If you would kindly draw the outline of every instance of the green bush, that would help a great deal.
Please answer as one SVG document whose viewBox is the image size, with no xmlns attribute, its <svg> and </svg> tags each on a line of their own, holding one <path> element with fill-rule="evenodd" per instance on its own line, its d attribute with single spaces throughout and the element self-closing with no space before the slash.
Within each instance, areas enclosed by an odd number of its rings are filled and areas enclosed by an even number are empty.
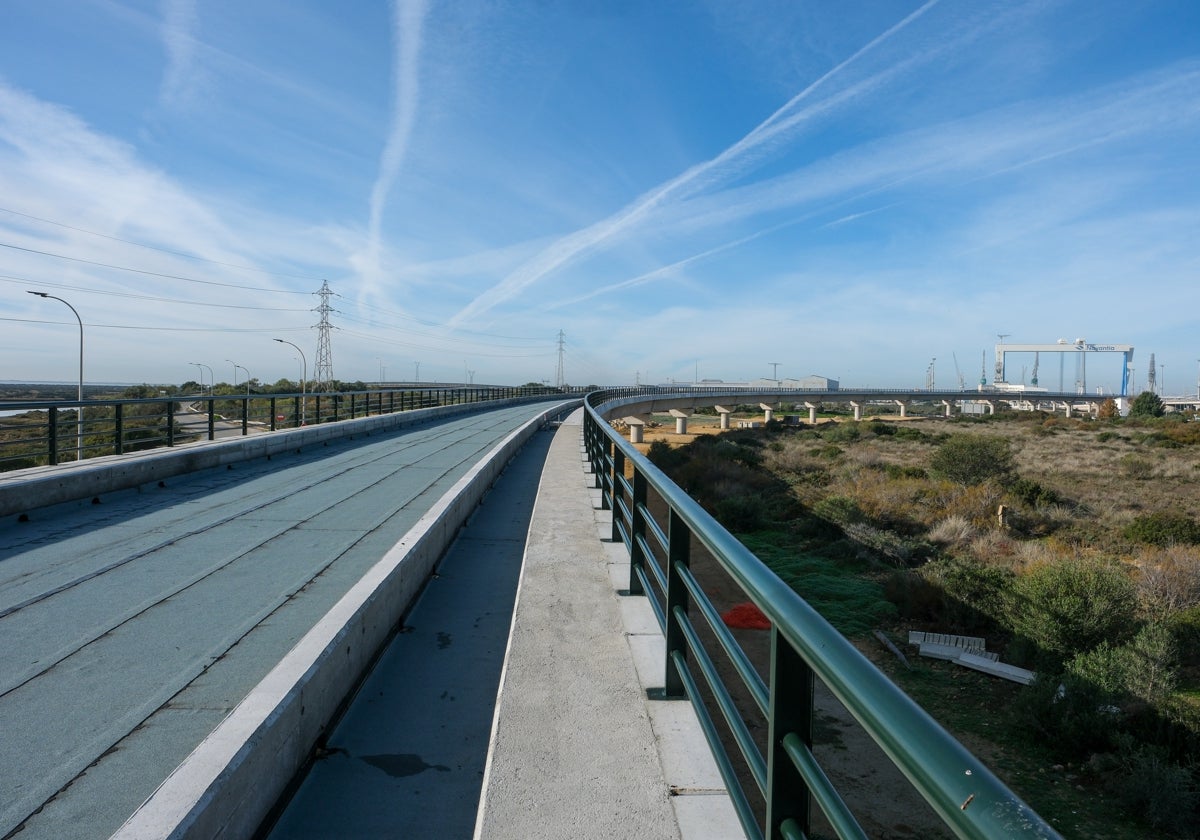
<svg viewBox="0 0 1200 840">
<path fill-rule="evenodd" d="M 1013 710 L 1019 721 L 1023 718 L 1028 726 L 1060 761 L 1082 758 L 1111 749 L 1117 717 L 1111 710 L 1105 696 L 1089 682 L 1069 674 L 1058 676 L 1039 676 L 1034 683 L 1014 698 Z"/>
<path fill-rule="evenodd" d="M 1129 453 L 1120 458 L 1120 469 L 1127 478 L 1138 480 L 1146 480 L 1152 478 L 1154 473 L 1154 463 L 1148 459 L 1133 453 Z"/>
<path fill-rule="evenodd" d="M 936 476 L 965 485 L 979 484 L 989 480 L 1005 482 L 1014 477 L 1015 465 L 1009 441 L 1005 438 L 962 434 L 952 436 L 941 444 L 930 459 L 930 471 Z"/>
<path fill-rule="evenodd" d="M 1129 417 L 1161 417 L 1165 412 L 1165 408 L 1161 399 L 1151 391 L 1144 391 L 1135 398 L 1131 404 Z"/>
<path fill-rule="evenodd" d="M 816 503 L 813 507 L 813 513 L 822 518 L 842 526 L 849 524 L 864 522 L 867 518 L 854 499 L 838 496 L 829 496 Z"/>
<path fill-rule="evenodd" d="M 1158 546 L 1166 546 L 1174 544 L 1200 544 L 1200 524 L 1190 517 L 1179 513 L 1160 511 L 1148 515 L 1137 517 L 1124 529 L 1123 534 L 1127 539 Z"/>
<path fill-rule="evenodd" d="M 1007 594 L 1014 584 L 1014 575 L 1006 569 L 963 559 L 941 559 L 926 564 L 921 571 L 922 578 L 942 591 L 942 599 L 936 606 L 938 614 L 933 617 L 950 632 L 971 634 L 992 629 L 1004 616 L 1004 607 L 1007 602 Z"/>
<path fill-rule="evenodd" d="M 760 496 L 754 495 L 741 495 L 719 500 L 714 507 L 714 516 L 729 532 L 740 533 L 751 532 L 761 529 L 768 523 L 770 516 L 769 504 Z"/>
<path fill-rule="evenodd" d="M 1129 637 L 1134 629 L 1138 603 L 1134 583 L 1117 563 L 1072 559 L 1037 567 L 1018 577 L 1007 594 L 1006 614 L 1013 630 L 1056 658 L 1065 660 L 1096 647 L 1102 642 L 1119 644 Z"/>
<path fill-rule="evenodd" d="M 1028 506 L 1035 509 L 1060 503 L 1061 498 L 1056 491 L 1045 487 L 1034 481 L 1023 478 L 1018 478 L 1008 486 L 1009 492 Z"/>
<path fill-rule="evenodd" d="M 1092 762 L 1105 778 L 1106 787 L 1132 811 L 1156 829 L 1178 836 L 1194 837 L 1200 803 L 1192 771 L 1171 761 L 1164 750 L 1150 745 L 1137 743 L 1130 735 L 1118 738 L 1118 751 Z"/>
</svg>

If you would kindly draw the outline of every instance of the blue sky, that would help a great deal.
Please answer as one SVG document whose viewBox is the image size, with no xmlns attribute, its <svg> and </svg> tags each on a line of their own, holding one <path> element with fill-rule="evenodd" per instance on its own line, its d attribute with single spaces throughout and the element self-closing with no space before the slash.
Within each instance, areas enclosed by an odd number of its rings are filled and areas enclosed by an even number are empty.
<svg viewBox="0 0 1200 840">
<path fill-rule="evenodd" d="M 955 357 L 969 386 L 997 341 L 1048 344 L 1061 339 L 1133 345 L 1139 390 L 1154 352 L 1168 393 L 1194 392 L 1200 368 L 1200 6 L 1195 0 L 1050 2 L 959 0 L 632 2 L 318 2 L 314 0 L 3 0 L 0 24 L 0 379 L 72 381 L 77 371 L 77 326 L 64 305 L 25 294 L 31 288 L 70 300 L 85 321 L 87 381 L 184 382 L 209 364 L 219 381 L 296 378 L 301 362 L 279 337 L 303 347 L 311 376 L 317 353 L 317 291 L 325 279 L 333 291 L 332 373 L 340 380 L 409 379 L 514 383 L 555 379 L 558 331 L 565 333 L 565 380 L 577 384 L 826 375 L 857 386 L 922 387 L 933 358 L 939 386 L 956 385 Z M 1102 356 L 1088 366 L 1090 389 L 1119 385 L 1120 357 Z"/>
</svg>

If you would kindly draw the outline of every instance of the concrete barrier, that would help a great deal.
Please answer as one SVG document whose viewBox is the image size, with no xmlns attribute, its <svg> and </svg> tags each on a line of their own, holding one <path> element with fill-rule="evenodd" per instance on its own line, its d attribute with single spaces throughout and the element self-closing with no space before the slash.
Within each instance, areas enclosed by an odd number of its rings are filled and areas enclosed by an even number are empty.
<svg viewBox="0 0 1200 840">
<path fill-rule="evenodd" d="M 557 405 L 510 434 L 449 490 L 418 522 L 305 636 L 189 756 L 113 836 L 111 840 L 145 840 L 149 838 L 242 838 L 252 836 L 306 760 L 347 696 L 363 676 L 435 564 L 500 472 L 525 442 L 566 404 Z"/>
<path fill-rule="evenodd" d="M 88 498 L 164 480 L 174 476 L 298 449 L 333 440 L 380 431 L 391 431 L 448 417 L 532 402 L 545 401 L 545 397 L 521 397 L 480 403 L 467 403 L 386 414 L 214 441 L 193 442 L 172 447 L 119 455 L 112 455 L 54 466 L 36 467 L 0 474 L 0 517 L 60 503 Z"/>
</svg>

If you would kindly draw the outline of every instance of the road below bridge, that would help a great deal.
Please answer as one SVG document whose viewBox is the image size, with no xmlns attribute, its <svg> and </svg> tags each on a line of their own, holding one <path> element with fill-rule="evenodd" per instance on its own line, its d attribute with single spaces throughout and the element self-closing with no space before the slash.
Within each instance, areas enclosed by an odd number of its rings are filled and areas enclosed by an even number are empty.
<svg viewBox="0 0 1200 840">
<path fill-rule="evenodd" d="M 25 839 L 107 838 L 329 608 L 414 525 L 424 512 L 504 438 L 548 409 L 542 404 L 489 411 L 209 470 L 168 480 L 163 486 L 110 494 L 96 504 L 70 503 L 28 512 L 28 521 L 7 520 L 0 524 L 0 837 Z"/>
</svg>

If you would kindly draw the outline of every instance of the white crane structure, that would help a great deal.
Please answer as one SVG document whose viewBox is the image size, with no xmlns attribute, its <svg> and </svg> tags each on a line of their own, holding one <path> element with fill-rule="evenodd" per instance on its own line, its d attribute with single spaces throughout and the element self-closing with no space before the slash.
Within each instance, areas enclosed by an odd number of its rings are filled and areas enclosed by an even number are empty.
<svg viewBox="0 0 1200 840">
<path fill-rule="evenodd" d="M 1064 393 L 1068 391 L 1063 382 L 1063 366 L 1067 357 L 1075 357 L 1075 381 L 1073 391 L 1079 394 L 1087 394 L 1087 358 L 1090 353 L 1120 353 L 1123 357 L 1123 363 L 1119 396 L 1128 396 L 1132 369 L 1134 346 L 1122 344 L 1095 344 L 1078 337 L 1073 343 L 1061 338 L 1054 344 L 1011 344 L 997 343 L 995 365 L 997 373 L 994 384 L 999 389 L 1018 387 L 1008 382 L 1005 374 L 1007 355 L 1014 353 L 1035 353 L 1033 385 L 1037 386 L 1037 371 L 1042 353 L 1058 353 L 1060 360 L 1060 373 L 1059 392 Z"/>
</svg>

